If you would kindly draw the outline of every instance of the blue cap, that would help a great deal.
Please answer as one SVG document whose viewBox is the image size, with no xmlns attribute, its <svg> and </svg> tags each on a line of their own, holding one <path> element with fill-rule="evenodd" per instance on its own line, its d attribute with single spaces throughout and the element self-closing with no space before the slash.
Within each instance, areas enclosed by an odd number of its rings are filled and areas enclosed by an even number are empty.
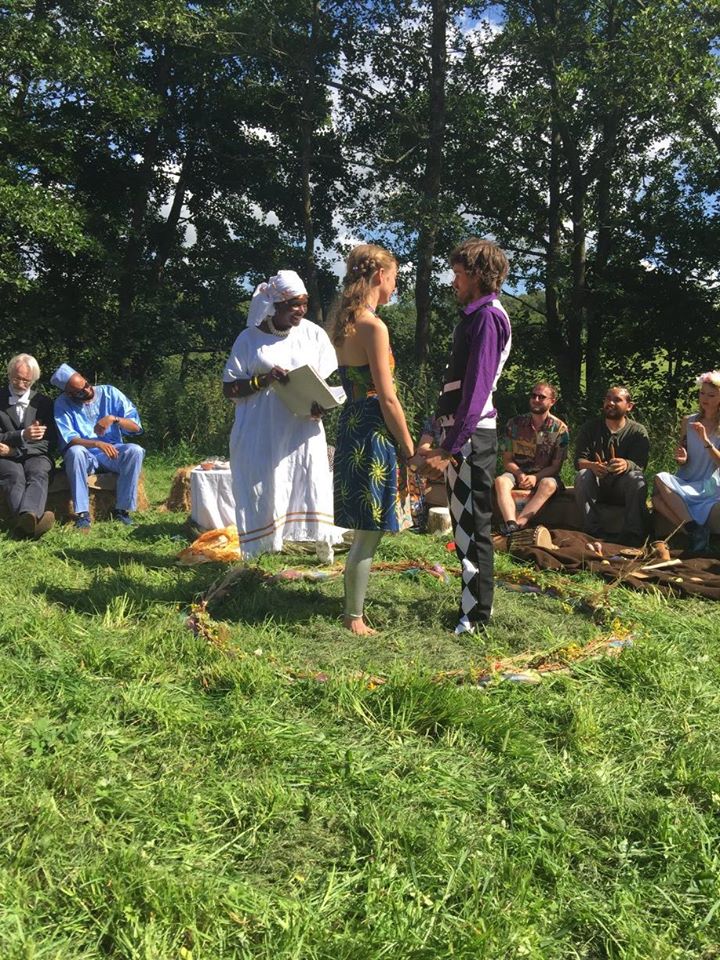
<svg viewBox="0 0 720 960">
<path fill-rule="evenodd" d="M 77 372 L 68 363 L 63 363 L 54 372 L 50 379 L 51 384 L 61 390 L 64 390 L 67 383 L 72 376 Z"/>
</svg>

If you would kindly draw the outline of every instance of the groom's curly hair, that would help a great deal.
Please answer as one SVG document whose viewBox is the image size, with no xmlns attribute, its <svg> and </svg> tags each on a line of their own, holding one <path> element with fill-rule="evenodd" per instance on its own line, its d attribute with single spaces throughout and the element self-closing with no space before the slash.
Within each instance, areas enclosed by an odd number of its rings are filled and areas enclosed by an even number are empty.
<svg viewBox="0 0 720 960">
<path fill-rule="evenodd" d="M 502 249 L 492 241 L 475 237 L 471 237 L 455 248 L 450 255 L 450 265 L 461 264 L 465 269 L 467 273 L 473 275 L 479 280 L 480 288 L 483 293 L 499 292 L 509 272 L 509 266 L 507 258 Z"/>
</svg>

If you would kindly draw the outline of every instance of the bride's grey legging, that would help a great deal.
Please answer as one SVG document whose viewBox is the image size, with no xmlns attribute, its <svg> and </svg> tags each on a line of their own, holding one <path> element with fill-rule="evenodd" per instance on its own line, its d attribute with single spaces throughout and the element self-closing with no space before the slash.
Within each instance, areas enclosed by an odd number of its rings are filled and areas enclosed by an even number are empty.
<svg viewBox="0 0 720 960">
<path fill-rule="evenodd" d="M 356 530 L 353 542 L 346 561 L 344 577 L 345 593 L 345 616 L 349 618 L 361 618 L 363 614 L 364 604 L 373 557 L 376 551 L 383 533 L 382 531 L 370 531 Z"/>
</svg>

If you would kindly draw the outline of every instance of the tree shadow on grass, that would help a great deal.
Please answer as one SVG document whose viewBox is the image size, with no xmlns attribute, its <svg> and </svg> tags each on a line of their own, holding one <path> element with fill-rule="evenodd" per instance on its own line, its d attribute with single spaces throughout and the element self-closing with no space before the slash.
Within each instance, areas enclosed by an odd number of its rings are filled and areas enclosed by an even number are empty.
<svg viewBox="0 0 720 960">
<path fill-rule="evenodd" d="M 115 574 L 114 576 L 97 581 L 86 588 L 76 589 L 40 582 L 36 586 L 34 592 L 43 596 L 49 602 L 84 615 L 103 615 L 119 596 L 126 596 L 134 605 L 138 613 L 149 610 L 157 604 L 186 606 L 197 599 L 199 590 L 188 585 L 178 585 L 163 587 L 149 586 L 123 574 Z"/>
<path fill-rule="evenodd" d="M 308 623 L 318 618 L 337 619 L 339 608 L 338 598 L 328 596 L 317 586 L 284 582 L 275 583 L 244 577 L 241 582 L 233 586 L 225 597 L 210 604 L 212 618 L 230 625 L 238 622 L 250 625 L 262 624 L 272 621 L 280 626 L 284 624 L 293 625 Z"/>
<path fill-rule="evenodd" d="M 172 538 L 180 537 L 183 541 L 178 543 L 178 550 L 182 549 L 190 543 L 195 537 L 194 529 L 189 526 L 185 514 L 171 514 L 167 516 L 177 518 L 157 522 L 137 524 L 130 532 L 130 540 L 143 542 L 154 541 L 163 538 Z"/>
<path fill-rule="evenodd" d="M 38 582 L 33 590 L 51 602 L 84 615 L 102 615 L 121 596 L 127 596 L 138 612 L 148 611 L 156 604 L 187 607 L 196 602 L 226 574 L 228 568 L 215 564 L 205 564 L 195 567 L 177 567 L 174 560 L 162 561 L 154 566 L 161 578 L 166 572 L 178 574 L 161 582 L 148 583 L 125 571 L 117 571 L 118 562 L 135 559 L 142 565 L 145 559 L 143 555 L 116 554 L 112 551 L 82 551 L 78 559 L 95 571 L 92 583 L 79 588 L 60 587 L 50 582 Z M 232 587 L 225 598 L 214 603 L 211 611 L 214 619 L 232 624 L 255 625 L 273 621 L 279 625 L 306 623 L 318 617 L 335 618 L 338 612 L 338 600 L 324 596 L 316 586 L 281 583 L 274 584 L 250 574 Z"/>
<path fill-rule="evenodd" d="M 95 548 L 77 549 L 70 547 L 62 547 L 56 553 L 94 571 L 100 570 L 104 568 L 116 568 L 121 564 L 136 563 L 149 569 L 168 569 L 177 567 L 176 556 L 164 556 L 152 553 L 122 549 L 120 546 L 115 550 L 104 548 Z"/>
</svg>

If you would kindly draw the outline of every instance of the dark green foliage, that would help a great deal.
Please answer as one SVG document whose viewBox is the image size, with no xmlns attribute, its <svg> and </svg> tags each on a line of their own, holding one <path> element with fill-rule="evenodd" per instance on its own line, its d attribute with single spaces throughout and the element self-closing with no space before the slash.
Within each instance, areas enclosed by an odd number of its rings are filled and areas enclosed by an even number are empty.
<svg viewBox="0 0 720 960">
<path fill-rule="evenodd" d="M 131 382 L 142 393 L 165 359 L 225 353 L 242 320 L 253 283 L 282 267 L 297 268 L 309 285 L 313 319 L 321 320 L 336 292 L 335 256 L 356 237 L 379 238 L 403 260 L 398 374 L 414 421 L 428 412 L 443 362 L 453 307 L 440 279 L 452 247 L 471 231 L 492 234 L 512 255 L 512 287 L 532 310 L 518 304 L 516 348 L 499 395 L 500 410 L 509 413 L 524 380 L 542 374 L 561 383 L 564 401 L 578 420 L 595 409 L 609 379 L 631 379 L 651 409 L 672 408 L 699 370 L 720 365 L 717 329 L 718 170 L 716 25 L 710 4 L 516 1 L 485 7 L 383 0 L 367 5 L 290 0 L 259 11 L 251 2 L 16 2 L 0 12 L 0 291 L 0 357 L 30 349 L 46 370 L 67 358 L 98 381 Z M 427 370 L 417 365 L 427 342 Z"/>
<path fill-rule="evenodd" d="M 297 60 L 308 27 L 303 7 L 276 10 L 281 33 L 273 43 L 273 23 L 257 24 L 252 5 L 178 4 L 16 5 L 2 18 L 5 75 L 12 78 L 0 103 L 7 148 L 0 158 L 0 209 L 6 214 L 0 245 L 0 282 L 5 284 L 0 344 L 3 353 L 30 348 L 46 366 L 66 358 L 104 378 L 144 380 L 156 359 L 179 352 L 224 349 L 227 329 L 235 330 L 248 284 L 282 266 L 303 268 L 307 229 L 297 183 L 299 176 L 313 179 L 315 233 L 328 247 L 335 236 L 328 184 L 340 176 L 337 141 L 328 126 L 329 94 L 319 86 L 305 138 L 317 134 L 314 166 L 300 171 L 300 103 L 307 64 Z M 316 50 L 319 78 L 328 73 L 328 50 Z M 317 284 L 327 287 L 327 275 L 320 269 Z"/>
<path fill-rule="evenodd" d="M 233 404 L 222 396 L 222 371 L 226 356 L 202 354 L 184 358 L 170 357 L 155 365 L 145 386 L 138 391 L 137 402 L 141 409 L 148 447 L 155 450 L 172 449 L 182 442 L 191 450 L 199 452 L 201 456 L 228 457 L 228 445 L 234 410 Z"/>
</svg>

